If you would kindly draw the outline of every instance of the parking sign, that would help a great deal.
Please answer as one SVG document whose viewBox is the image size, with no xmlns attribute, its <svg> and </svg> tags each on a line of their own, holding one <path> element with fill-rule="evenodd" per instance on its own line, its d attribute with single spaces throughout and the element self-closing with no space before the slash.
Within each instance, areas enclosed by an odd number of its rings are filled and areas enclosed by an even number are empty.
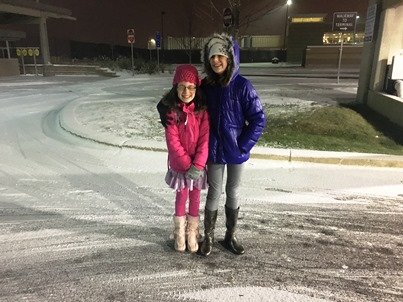
<svg viewBox="0 0 403 302">
<path fill-rule="evenodd" d="M 156 47 L 159 49 L 161 49 L 161 38 L 160 33 L 158 30 L 156 33 Z"/>
</svg>

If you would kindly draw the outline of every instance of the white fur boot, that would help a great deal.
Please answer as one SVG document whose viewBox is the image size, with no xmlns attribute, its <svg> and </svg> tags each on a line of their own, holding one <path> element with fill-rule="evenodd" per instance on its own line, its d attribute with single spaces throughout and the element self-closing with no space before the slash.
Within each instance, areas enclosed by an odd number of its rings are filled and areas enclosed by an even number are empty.
<svg viewBox="0 0 403 302">
<path fill-rule="evenodd" d="M 199 216 L 196 216 L 196 217 L 188 215 L 187 218 L 187 227 L 186 231 L 187 237 L 187 242 L 188 250 L 192 253 L 193 253 L 197 252 L 199 247 L 198 243 L 199 235 L 199 220 L 200 222 Z"/>
<path fill-rule="evenodd" d="M 175 242 L 174 246 L 176 251 L 183 252 L 185 251 L 186 247 L 185 235 L 186 229 L 186 216 L 175 216 L 175 214 L 173 218 L 174 220 L 174 227 L 175 225 L 174 232 L 174 238 Z"/>
</svg>

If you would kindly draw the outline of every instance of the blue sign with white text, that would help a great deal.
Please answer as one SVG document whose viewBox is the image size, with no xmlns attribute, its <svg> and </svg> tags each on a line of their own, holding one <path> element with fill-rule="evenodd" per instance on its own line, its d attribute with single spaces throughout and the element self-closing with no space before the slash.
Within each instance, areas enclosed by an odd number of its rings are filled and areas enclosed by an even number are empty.
<svg viewBox="0 0 403 302">
<path fill-rule="evenodd" d="M 158 30 L 156 33 L 156 46 L 159 50 L 161 47 L 161 38 L 160 33 Z"/>
</svg>

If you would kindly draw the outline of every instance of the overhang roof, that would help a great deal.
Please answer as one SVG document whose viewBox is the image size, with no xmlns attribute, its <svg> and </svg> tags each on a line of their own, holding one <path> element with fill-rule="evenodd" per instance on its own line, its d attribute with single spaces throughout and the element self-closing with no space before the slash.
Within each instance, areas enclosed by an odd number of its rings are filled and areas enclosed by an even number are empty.
<svg viewBox="0 0 403 302">
<path fill-rule="evenodd" d="M 38 18 L 56 18 L 61 19 L 76 20 L 76 18 L 72 17 L 72 12 L 68 9 L 45 4 L 31 0 L 0 0 L 0 24 L 30 23 L 36 23 Z"/>
<path fill-rule="evenodd" d="M 0 41 L 14 41 L 27 38 L 26 37 L 26 33 L 21 31 L 10 30 L 0 29 Z"/>
</svg>

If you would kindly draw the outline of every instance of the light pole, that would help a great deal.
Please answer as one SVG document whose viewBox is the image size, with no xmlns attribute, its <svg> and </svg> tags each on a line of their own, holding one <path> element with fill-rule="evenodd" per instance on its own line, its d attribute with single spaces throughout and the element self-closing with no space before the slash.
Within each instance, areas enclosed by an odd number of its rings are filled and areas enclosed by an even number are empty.
<svg viewBox="0 0 403 302">
<path fill-rule="evenodd" d="M 292 0 L 287 0 L 286 5 L 286 14 L 285 23 L 284 34 L 283 49 L 285 50 L 287 47 L 287 35 L 288 25 L 288 21 L 289 15 L 288 17 L 289 11 L 289 7 L 292 3 Z"/>
<path fill-rule="evenodd" d="M 356 44 L 356 25 L 358 22 L 360 17 L 358 14 L 356 17 L 356 20 L 353 33 L 353 43 Z"/>
<path fill-rule="evenodd" d="M 156 41 L 154 39 L 150 39 L 148 42 L 148 46 L 150 57 L 150 63 L 152 60 L 152 56 L 151 52 L 153 48 L 154 50 L 156 47 Z"/>
<path fill-rule="evenodd" d="M 161 48 L 163 51 L 164 47 L 164 23 L 163 20 L 164 22 L 163 18 L 164 20 L 165 11 L 161 11 Z"/>
</svg>

